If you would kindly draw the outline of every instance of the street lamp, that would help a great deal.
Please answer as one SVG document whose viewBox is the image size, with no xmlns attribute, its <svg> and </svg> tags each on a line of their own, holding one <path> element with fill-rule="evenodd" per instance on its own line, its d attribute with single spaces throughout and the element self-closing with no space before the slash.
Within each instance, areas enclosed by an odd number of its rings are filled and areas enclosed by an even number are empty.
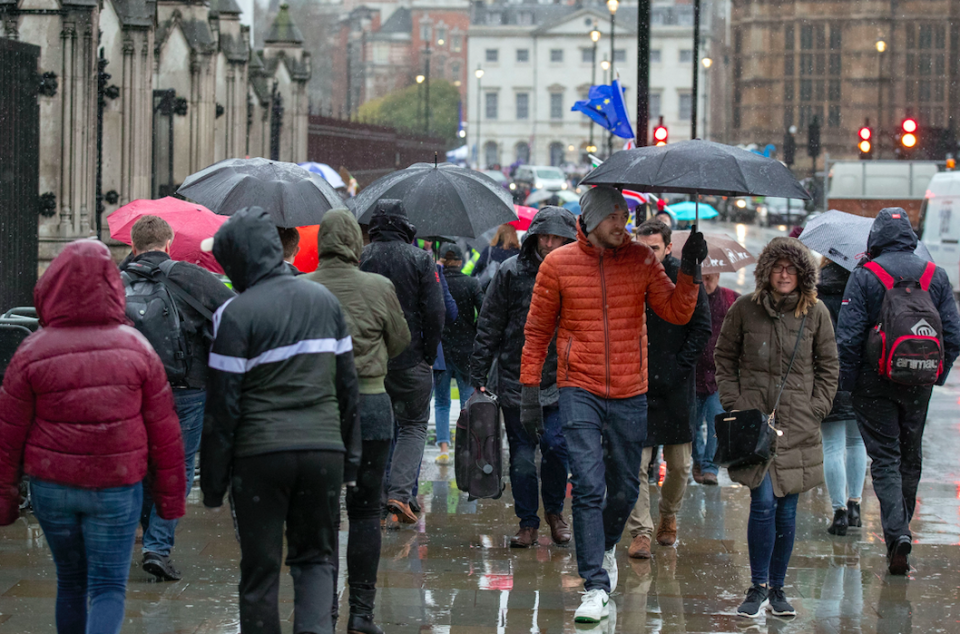
<svg viewBox="0 0 960 634">
<path fill-rule="evenodd" d="M 424 75 L 421 74 L 416 76 L 417 90 L 418 97 L 417 106 L 417 123 L 418 127 L 422 126 L 423 118 L 422 89 L 422 85 L 425 79 Z"/>
<path fill-rule="evenodd" d="M 429 39 L 426 43 L 426 48 L 424 52 L 425 56 L 425 97 L 424 102 L 425 120 L 424 133 L 429 136 L 430 130 L 430 58 L 431 52 Z"/>
<path fill-rule="evenodd" d="M 882 106 L 882 97 L 883 77 L 882 68 L 883 54 L 887 48 L 887 44 L 882 38 L 876 42 L 875 47 L 878 53 L 878 107 L 876 144 L 875 147 L 877 155 L 877 159 L 881 158 L 880 154 L 882 145 L 880 141 L 883 137 Z"/>
<path fill-rule="evenodd" d="M 611 51 L 610 55 L 611 63 L 615 64 L 615 17 L 619 4 L 619 0 L 607 0 L 606 5 L 610 13 L 611 19 Z M 612 139 L 613 135 L 611 131 L 608 135 L 608 153 L 607 151 L 608 158 L 612 153 Z M 613 72 L 611 72 L 611 85 L 614 78 Z"/>
<path fill-rule="evenodd" d="M 708 114 L 709 75 L 706 71 L 704 74 L 704 82 L 705 82 L 703 98 L 704 103 L 703 106 L 703 139 L 708 140 L 707 128 Z M 711 57 L 705 57 L 700 61 L 705 70 L 709 70 L 714 62 Z"/>
<path fill-rule="evenodd" d="M 705 69 L 709 69 L 712 65 L 713 61 L 712 59 L 708 57 L 704 57 L 701 61 L 702 64 Z"/>
<path fill-rule="evenodd" d="M 590 33 L 590 38 L 593 43 L 592 54 L 591 86 L 596 85 L 596 72 L 597 60 L 596 62 L 598 42 L 601 37 L 601 32 L 598 30 L 596 20 L 594 26 Z M 589 147 L 594 147 L 594 129 L 595 123 L 591 118 L 590 122 Z"/>
<path fill-rule="evenodd" d="M 481 110 L 481 80 L 484 74 L 484 70 L 478 65 L 475 74 L 477 81 L 477 146 L 477 167 L 481 167 L 481 123 L 482 119 Z"/>
<path fill-rule="evenodd" d="M 606 73 L 610 68 L 610 63 L 605 57 L 601 63 L 601 69 L 604 71 L 603 82 L 605 85 L 607 82 L 607 77 Z"/>
</svg>

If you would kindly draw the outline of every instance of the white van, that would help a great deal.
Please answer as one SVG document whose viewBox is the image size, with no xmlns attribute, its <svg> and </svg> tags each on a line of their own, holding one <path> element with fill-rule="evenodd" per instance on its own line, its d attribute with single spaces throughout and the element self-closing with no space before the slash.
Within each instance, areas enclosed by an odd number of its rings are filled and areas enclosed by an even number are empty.
<svg viewBox="0 0 960 634">
<path fill-rule="evenodd" d="M 937 264 L 946 270 L 955 293 L 960 291 L 960 172 L 942 172 L 933 176 L 927 188 L 926 194 L 920 210 L 920 216 L 922 220 L 922 239 Z"/>
</svg>

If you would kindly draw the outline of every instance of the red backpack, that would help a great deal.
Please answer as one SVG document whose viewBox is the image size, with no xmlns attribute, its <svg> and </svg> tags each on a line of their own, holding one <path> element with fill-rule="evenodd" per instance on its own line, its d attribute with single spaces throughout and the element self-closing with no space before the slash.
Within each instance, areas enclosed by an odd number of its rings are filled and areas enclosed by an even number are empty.
<svg viewBox="0 0 960 634">
<path fill-rule="evenodd" d="M 879 320 L 869 333 L 866 346 L 866 359 L 875 365 L 879 374 L 890 381 L 909 386 L 933 386 L 943 372 L 942 322 L 940 315 L 929 293 L 929 287 L 936 269 L 932 262 L 928 262 L 920 280 L 905 279 L 897 280 L 875 261 L 870 261 L 863 266 L 876 275 L 886 290 L 881 307 Z"/>
</svg>

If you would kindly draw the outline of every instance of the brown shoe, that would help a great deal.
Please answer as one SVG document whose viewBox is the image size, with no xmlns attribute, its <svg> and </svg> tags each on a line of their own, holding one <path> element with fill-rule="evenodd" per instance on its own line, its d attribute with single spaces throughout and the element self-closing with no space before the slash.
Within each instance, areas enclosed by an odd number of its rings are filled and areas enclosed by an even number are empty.
<svg viewBox="0 0 960 634">
<path fill-rule="evenodd" d="M 561 545 L 565 545 L 569 543 L 572 535 L 569 525 L 561 514 L 548 514 L 545 515 L 547 524 L 550 526 L 551 536 L 555 544 Z"/>
<path fill-rule="evenodd" d="M 516 536 L 512 537 L 510 541 L 510 548 L 528 548 L 538 543 L 538 529 L 533 527 L 521 527 Z"/>
<path fill-rule="evenodd" d="M 703 473 L 702 483 L 703 485 L 714 486 L 718 485 L 717 475 L 712 473 Z"/>
<path fill-rule="evenodd" d="M 628 549 L 628 557 L 636 559 L 649 559 L 652 557 L 650 548 L 651 546 L 651 541 L 649 536 L 645 535 L 636 535 L 633 539 Z"/>
<path fill-rule="evenodd" d="M 393 499 L 388 501 L 387 506 L 388 510 L 396 515 L 398 522 L 406 524 L 414 524 L 418 522 L 419 518 L 415 512 L 411 508 L 409 504 Z"/>
<path fill-rule="evenodd" d="M 698 464 L 693 464 L 692 475 L 695 482 L 699 484 L 703 484 L 704 479 L 704 475 L 702 472 L 701 466 Z"/>
<path fill-rule="evenodd" d="M 662 546 L 672 546 L 676 543 L 677 535 L 677 523 L 675 515 L 661 515 L 656 536 L 657 542 Z"/>
</svg>

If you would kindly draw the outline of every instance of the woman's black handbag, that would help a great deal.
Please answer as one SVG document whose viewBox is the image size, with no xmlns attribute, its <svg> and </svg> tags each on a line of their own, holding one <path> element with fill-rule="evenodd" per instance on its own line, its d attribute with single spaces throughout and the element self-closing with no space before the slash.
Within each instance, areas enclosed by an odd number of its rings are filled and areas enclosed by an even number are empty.
<svg viewBox="0 0 960 634">
<path fill-rule="evenodd" d="M 805 314 L 801 321 L 796 344 L 786 372 L 781 383 L 773 412 L 767 414 L 758 409 L 741 410 L 719 414 L 715 418 L 715 431 L 718 443 L 714 463 L 729 468 L 747 467 L 767 463 L 776 455 L 776 438 L 783 433 L 776 428 L 776 412 L 787 380 L 797 355 L 806 319 Z"/>
</svg>

